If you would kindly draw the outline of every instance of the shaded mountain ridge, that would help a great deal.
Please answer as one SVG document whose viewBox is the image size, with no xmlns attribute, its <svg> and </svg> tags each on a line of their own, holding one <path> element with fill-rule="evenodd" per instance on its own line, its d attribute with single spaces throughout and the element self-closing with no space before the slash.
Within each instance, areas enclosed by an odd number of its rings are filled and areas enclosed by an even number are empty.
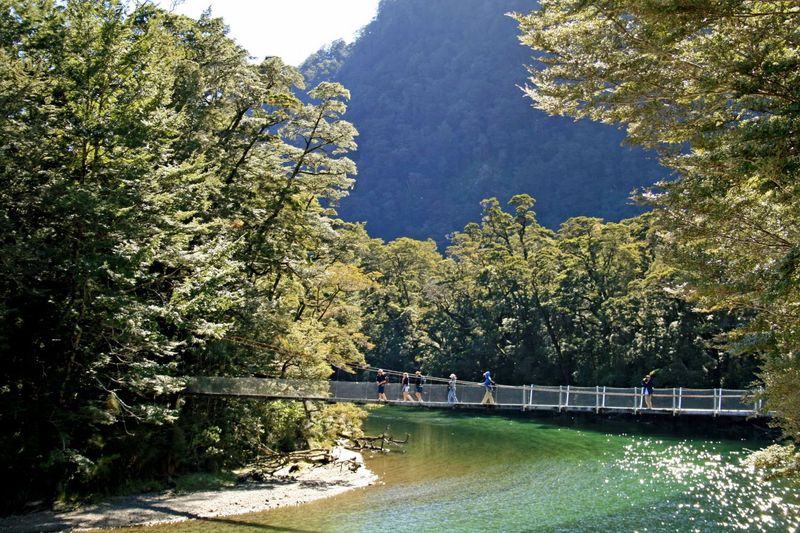
<svg viewBox="0 0 800 533">
<path fill-rule="evenodd" d="M 531 2 L 516 0 L 382 0 L 376 17 L 350 46 L 339 41 L 311 56 L 301 68 L 312 84 L 327 78 L 340 82 L 352 92 L 347 118 L 360 130 L 359 147 L 353 158 L 360 169 L 355 189 L 338 209 L 343 219 L 365 221 L 371 235 L 387 239 L 405 236 L 421 239 L 430 237 L 442 243 L 445 236 L 479 217 L 481 199 L 496 196 L 503 203 L 515 194 L 526 193 L 536 197 L 539 221 L 553 229 L 569 217 L 583 215 L 619 220 L 642 212 L 628 200 L 631 191 L 664 178 L 667 172 L 643 151 L 621 146 L 623 134 L 612 127 L 546 115 L 533 108 L 520 89 L 526 82 L 525 63 L 530 63 L 530 51 L 518 43 L 516 24 L 505 13 L 532 9 Z"/>
</svg>

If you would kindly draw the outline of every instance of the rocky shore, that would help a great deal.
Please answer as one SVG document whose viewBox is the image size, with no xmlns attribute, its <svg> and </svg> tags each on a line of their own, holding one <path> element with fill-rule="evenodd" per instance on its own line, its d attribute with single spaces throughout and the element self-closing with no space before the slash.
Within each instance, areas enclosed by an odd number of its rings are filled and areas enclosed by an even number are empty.
<svg viewBox="0 0 800 533">
<path fill-rule="evenodd" d="M 365 467 L 361 455 L 343 448 L 334 448 L 335 461 L 325 465 L 310 465 L 277 473 L 273 478 L 263 482 L 242 484 L 230 489 L 182 494 L 164 493 L 112 498 L 102 503 L 81 508 L 72 512 L 58 513 L 48 511 L 0 518 L 0 533 L 71 531 L 78 531 L 158 524 L 194 519 L 212 518 L 258 512 L 278 507 L 296 505 L 331 496 L 342 492 L 374 483 L 378 478 Z M 352 468 L 354 462 L 360 466 L 356 469 Z"/>
</svg>

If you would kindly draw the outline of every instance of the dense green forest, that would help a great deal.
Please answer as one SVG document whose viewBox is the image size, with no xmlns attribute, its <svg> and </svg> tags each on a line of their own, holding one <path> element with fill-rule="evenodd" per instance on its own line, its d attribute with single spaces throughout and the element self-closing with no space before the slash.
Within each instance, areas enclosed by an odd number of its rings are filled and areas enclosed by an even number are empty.
<svg viewBox="0 0 800 533">
<path fill-rule="evenodd" d="M 647 214 L 617 223 L 603 223 L 599 218 L 579 217 L 567 220 L 556 233 L 538 224 L 531 196 L 520 195 L 513 197 L 505 210 L 496 199 L 484 200 L 481 223 L 471 223 L 454 236 L 445 258 L 436 251 L 435 243 L 402 238 L 376 248 L 369 267 L 382 271 L 381 285 L 367 297 L 367 332 L 375 345 L 367 360 L 392 368 L 411 368 L 417 364 L 437 375 L 455 374 L 476 382 L 488 367 L 500 382 L 510 384 L 525 383 L 632 386 L 645 374 L 655 369 L 661 386 L 746 388 L 753 379 L 752 359 L 731 356 L 718 341 L 721 335 L 742 323 L 742 318 L 727 312 L 701 312 L 673 294 L 681 282 L 660 258 L 661 243 Z"/>
<path fill-rule="evenodd" d="M 354 148 L 355 128 L 341 119 L 349 93 L 335 82 L 308 89 L 297 71 L 274 57 L 254 66 L 226 34 L 221 20 L 206 17 L 198 21 L 166 13 L 146 3 L 130 10 L 124 1 L 6 2 L 0 13 L 0 154 L 1 300 L 0 454 L 4 479 L 2 508 L 7 511 L 33 500 L 112 490 L 132 478 L 168 477 L 180 471 L 213 469 L 246 461 L 266 449 L 289 449 L 327 442 L 340 426 L 356 423 L 358 415 L 342 419 L 340 407 L 293 404 L 198 400 L 179 396 L 187 375 L 270 375 L 327 379 L 331 364 L 362 363 L 361 309 L 356 298 L 373 280 L 350 261 L 348 230 L 319 203 L 335 201 L 350 185 L 355 166 L 345 155 Z M 230 341 L 238 337 L 266 344 L 272 349 L 255 349 Z"/>
<path fill-rule="evenodd" d="M 344 118 L 351 94 L 336 81 L 307 84 L 300 72 L 273 57 L 254 65 L 226 34 L 223 21 L 206 16 L 197 21 L 144 5 L 96 0 L 4 3 L 0 14 L 0 270 L 0 421 L 0 464 L 4 478 L 2 512 L 18 511 L 31 501 L 52 502 L 117 491 L 136 480 L 166 481 L 183 472 L 224 470 L 250 461 L 267 451 L 329 444 L 341 430 L 358 431 L 364 411 L 343 405 L 192 398 L 180 395 L 188 377 L 203 375 L 327 379 L 336 367 L 369 363 L 470 377 L 489 367 L 502 383 L 631 385 L 655 368 L 659 385 L 745 387 L 758 377 L 787 437 L 798 439 L 797 220 L 798 10 L 775 2 L 735 2 L 719 8 L 648 9 L 649 3 L 619 2 L 603 7 L 552 1 L 541 11 L 516 16 L 524 43 L 542 52 L 528 95 L 543 110 L 627 125 L 630 140 L 658 151 L 678 178 L 643 196 L 655 210 L 613 223 L 589 216 L 567 217 L 556 230 L 539 221 L 533 195 L 486 194 L 442 253 L 434 240 L 395 239 L 389 242 L 370 236 L 363 225 L 340 220 L 335 208 L 354 184 L 357 130 Z M 420 148 L 397 140 L 386 151 Z"/>
<path fill-rule="evenodd" d="M 433 238 L 444 248 L 447 235 L 473 220 L 483 198 L 509 198 L 518 193 L 537 197 L 540 222 L 552 229 L 571 216 L 591 216 L 617 221 L 643 212 L 629 201 L 630 192 L 666 177 L 668 171 L 656 163 L 654 154 L 620 145 L 624 135 L 614 127 L 550 116 L 533 108 L 520 89 L 527 82 L 525 66 L 533 52 L 519 44 L 515 22 L 504 14 L 512 10 L 530 10 L 535 4 L 528 0 L 382 0 L 377 15 L 353 44 L 336 43 L 308 59 L 302 69 L 309 79 L 331 79 L 342 83 L 353 95 L 347 118 L 359 128 L 359 148 L 352 156 L 359 169 L 359 178 L 352 193 L 341 202 L 340 213 L 345 220 L 366 221 L 370 234 L 388 240 L 398 237 Z"/>
</svg>

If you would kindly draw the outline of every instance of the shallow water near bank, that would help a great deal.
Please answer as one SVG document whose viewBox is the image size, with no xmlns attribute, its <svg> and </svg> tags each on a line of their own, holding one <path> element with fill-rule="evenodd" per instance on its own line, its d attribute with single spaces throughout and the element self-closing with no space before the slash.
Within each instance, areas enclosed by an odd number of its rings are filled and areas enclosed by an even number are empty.
<svg viewBox="0 0 800 533">
<path fill-rule="evenodd" d="M 796 488 L 780 482 L 763 482 L 739 462 L 750 451 L 768 443 L 730 439 L 710 440 L 697 436 L 658 434 L 638 421 L 625 424 L 560 425 L 547 420 L 392 407 L 375 410 L 367 421 L 367 433 L 376 434 L 388 429 L 398 440 L 409 434 L 409 444 L 393 447 L 393 453 L 365 455 L 368 467 L 382 478 L 379 484 L 303 505 L 241 516 L 158 526 L 147 531 L 293 531 L 297 532 L 403 530 L 460 531 L 794 531 L 800 524 L 800 502 Z"/>
</svg>

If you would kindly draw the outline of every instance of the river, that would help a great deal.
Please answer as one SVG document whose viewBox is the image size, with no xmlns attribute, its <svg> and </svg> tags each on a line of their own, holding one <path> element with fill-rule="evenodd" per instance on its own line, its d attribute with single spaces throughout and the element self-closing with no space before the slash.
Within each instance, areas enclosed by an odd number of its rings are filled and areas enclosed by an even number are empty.
<svg viewBox="0 0 800 533">
<path fill-rule="evenodd" d="M 367 433 L 376 434 L 388 429 L 399 440 L 409 433 L 409 444 L 393 447 L 393 453 L 366 454 L 367 466 L 382 477 L 379 484 L 304 505 L 207 523 L 191 522 L 169 526 L 169 531 L 292 531 L 297 532 L 454 531 L 795 531 L 800 526 L 800 500 L 796 489 L 784 483 L 759 481 L 757 475 L 741 465 L 741 460 L 750 450 L 767 445 L 763 442 L 734 439 L 710 439 L 693 434 L 677 434 L 661 431 L 657 422 L 611 422 L 567 425 L 544 419 L 420 410 L 391 406 L 374 411 L 367 421 Z"/>
</svg>

